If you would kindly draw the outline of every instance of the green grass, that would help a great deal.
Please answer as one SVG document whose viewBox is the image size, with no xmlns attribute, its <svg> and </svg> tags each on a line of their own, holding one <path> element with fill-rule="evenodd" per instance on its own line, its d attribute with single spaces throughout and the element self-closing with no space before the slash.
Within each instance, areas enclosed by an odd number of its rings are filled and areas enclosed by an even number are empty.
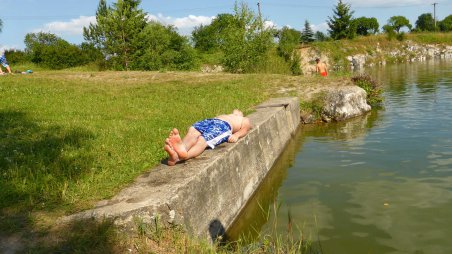
<svg viewBox="0 0 452 254">
<path fill-rule="evenodd" d="M 165 137 L 174 126 L 184 133 L 187 127 L 197 120 L 230 111 L 236 107 L 250 113 L 251 107 L 266 99 L 261 82 L 257 81 L 255 76 L 183 74 L 179 73 L 102 72 L 101 73 L 59 72 L 37 72 L 31 75 L 11 75 L 0 78 L 0 204 L 1 214 L 0 231 L 12 232 L 33 223 L 29 213 L 38 211 L 64 213 L 79 211 L 90 207 L 98 200 L 109 198 L 143 172 L 160 163 L 166 156 L 162 148 Z M 24 218 L 30 217 L 25 224 L 7 223 L 22 214 Z"/>
<path fill-rule="evenodd" d="M 241 109 L 247 114 L 253 111 L 254 106 L 272 96 L 286 96 L 275 91 L 283 87 L 302 89 L 322 85 L 317 78 L 308 78 L 285 75 L 253 74 L 246 75 L 224 74 L 206 74 L 189 72 L 91 72 L 84 70 L 48 71 L 37 69 L 32 75 L 7 75 L 0 78 L 0 236 L 19 234 L 33 252 L 42 253 L 72 249 L 82 252 L 99 242 L 92 250 L 99 253 L 121 252 L 122 248 L 131 244 L 146 244 L 147 240 L 135 242 L 117 232 L 110 222 L 88 222 L 72 223 L 56 229 L 55 221 L 58 217 L 92 207 L 97 201 L 111 197 L 141 174 L 160 163 L 167 156 L 162 148 L 166 137 L 174 126 L 184 134 L 188 126 L 197 120 L 231 111 L 235 108 Z M 169 231 L 168 241 L 183 239 L 192 243 L 187 247 L 182 242 L 180 247 L 212 254 L 211 247 L 178 231 Z M 56 240 L 45 240 L 57 236 Z"/>
<path fill-rule="evenodd" d="M 419 43 L 434 44 L 439 44 L 452 45 L 452 32 L 443 33 L 437 32 L 436 33 L 430 32 L 424 32 L 420 33 L 413 33 L 407 34 L 407 39 L 412 40 Z"/>
</svg>

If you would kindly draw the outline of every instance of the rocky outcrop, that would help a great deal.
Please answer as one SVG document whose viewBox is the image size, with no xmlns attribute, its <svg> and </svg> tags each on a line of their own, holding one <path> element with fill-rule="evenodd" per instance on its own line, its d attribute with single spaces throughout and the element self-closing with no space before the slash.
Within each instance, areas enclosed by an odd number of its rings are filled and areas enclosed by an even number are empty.
<svg viewBox="0 0 452 254">
<path fill-rule="evenodd" d="M 201 72 L 206 73 L 216 73 L 223 72 L 224 70 L 223 66 L 219 65 L 214 65 L 212 66 L 208 65 L 204 65 L 206 66 L 202 66 L 201 71 Z"/>
<path fill-rule="evenodd" d="M 296 51 L 299 56 L 300 60 L 300 66 L 301 70 L 304 75 L 312 75 L 316 73 L 316 69 L 315 65 L 316 65 L 315 59 L 318 58 L 328 66 L 330 65 L 328 56 L 324 54 L 312 47 L 308 46 L 299 47 Z"/>
<path fill-rule="evenodd" d="M 380 65 L 384 65 L 388 62 L 397 62 L 401 63 L 406 62 L 419 62 L 434 59 L 452 59 L 452 46 L 442 45 L 434 44 L 436 45 L 428 44 L 419 44 L 408 40 L 404 42 L 400 48 L 387 50 L 381 49 L 379 44 L 377 43 L 375 50 L 371 50 L 365 54 L 361 54 L 351 55 L 346 57 L 352 70 L 357 70 L 367 66 Z"/>
<path fill-rule="evenodd" d="M 336 121 L 340 121 L 361 115 L 371 110 L 371 106 L 367 104 L 366 99 L 367 95 L 364 89 L 356 86 L 345 86 L 343 87 L 339 87 L 332 90 L 326 91 L 325 96 L 325 102 L 322 111 L 321 116 L 323 121 L 329 122 L 333 120 Z"/>
<path fill-rule="evenodd" d="M 424 61 L 432 59 L 452 59 L 452 46 L 437 44 L 421 44 L 408 40 L 398 44 L 397 48 L 384 48 L 378 43 L 366 47 L 366 52 L 364 52 L 346 56 L 345 59 L 335 60 L 339 62 L 332 61 L 327 52 L 321 52 L 316 48 L 309 46 L 304 46 L 297 49 L 297 53 L 300 57 L 300 67 L 304 75 L 310 75 L 315 74 L 315 59 L 320 57 L 320 61 L 326 63 L 330 70 L 341 70 L 345 67 L 342 61 L 347 61 L 348 65 L 351 70 L 358 70 L 367 67 L 371 67 L 377 65 L 386 65 L 386 63 L 393 63 L 416 62 Z M 347 52 L 347 48 L 342 48 L 340 51 Z"/>
</svg>

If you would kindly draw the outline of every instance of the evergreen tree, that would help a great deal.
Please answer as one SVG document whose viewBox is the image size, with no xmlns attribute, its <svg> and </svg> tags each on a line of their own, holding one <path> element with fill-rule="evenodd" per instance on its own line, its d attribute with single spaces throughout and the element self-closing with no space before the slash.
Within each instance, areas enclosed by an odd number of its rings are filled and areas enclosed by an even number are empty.
<svg viewBox="0 0 452 254">
<path fill-rule="evenodd" d="M 107 27 L 105 25 L 108 13 L 108 9 L 107 7 L 106 0 L 100 0 L 96 13 L 96 24 L 90 24 L 88 28 L 84 27 L 83 30 L 84 39 L 88 41 L 96 47 L 101 50 L 106 54 L 105 46 L 106 42 L 106 32 L 103 30 Z"/>
<path fill-rule="evenodd" d="M 304 28 L 302 32 L 301 39 L 302 42 L 309 43 L 314 41 L 314 33 L 308 21 L 306 19 L 305 21 Z"/>
<path fill-rule="evenodd" d="M 333 17 L 328 17 L 327 24 L 328 22 L 330 37 L 336 40 L 347 38 L 351 39 L 355 37 L 356 33 L 356 29 L 353 24 L 353 18 L 352 16 L 354 12 L 350 10 L 350 4 L 345 4 L 340 0 L 339 0 L 337 5 L 333 11 L 334 13 Z"/>
<path fill-rule="evenodd" d="M 138 50 L 139 40 L 139 35 L 147 25 L 146 14 L 143 10 L 139 8 L 141 0 L 117 0 L 112 7 L 107 7 L 106 0 L 100 0 L 96 16 L 97 25 L 90 24 L 89 28 L 84 28 L 84 35 L 85 39 L 100 48 L 111 60 L 116 68 L 123 69 L 128 69 L 130 64 L 134 61 L 133 55 Z"/>
</svg>

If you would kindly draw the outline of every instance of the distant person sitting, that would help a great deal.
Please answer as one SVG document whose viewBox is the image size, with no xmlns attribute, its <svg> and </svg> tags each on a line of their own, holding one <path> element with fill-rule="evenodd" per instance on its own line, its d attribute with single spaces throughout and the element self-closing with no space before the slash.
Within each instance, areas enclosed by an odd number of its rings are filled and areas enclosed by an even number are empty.
<svg viewBox="0 0 452 254">
<path fill-rule="evenodd" d="M 320 74 L 322 76 L 326 77 L 328 75 L 327 68 L 326 64 L 322 62 L 321 63 L 319 58 L 316 58 L 316 72 Z"/>
<path fill-rule="evenodd" d="M 8 64 L 5 56 L 5 52 L 3 51 L 1 51 L 0 54 L 0 64 L 4 67 L 5 67 L 8 73 L 10 74 L 12 73 L 9 64 Z M 1 66 L 0 68 L 0 75 L 2 75 L 5 73 L 2 70 Z"/>
<path fill-rule="evenodd" d="M 246 135 L 251 128 L 251 124 L 249 118 L 243 116 L 243 113 L 239 110 L 235 109 L 232 114 L 224 115 L 220 115 L 211 119 L 207 119 L 197 122 L 190 127 L 186 136 L 182 139 L 179 134 L 179 131 L 175 128 L 171 131 L 168 138 L 166 139 L 164 149 L 169 154 L 168 165 L 171 166 L 175 165 L 178 161 L 191 159 L 198 156 L 208 147 L 213 148 L 218 145 L 227 141 L 231 143 L 237 142 L 238 139 Z"/>
</svg>

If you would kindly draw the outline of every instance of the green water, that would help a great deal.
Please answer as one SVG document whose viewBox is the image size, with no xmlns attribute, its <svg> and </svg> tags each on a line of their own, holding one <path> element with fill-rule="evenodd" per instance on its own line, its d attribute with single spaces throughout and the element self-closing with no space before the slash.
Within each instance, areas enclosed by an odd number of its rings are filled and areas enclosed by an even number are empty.
<svg viewBox="0 0 452 254">
<path fill-rule="evenodd" d="M 233 239 L 242 234 L 254 236 L 275 230 L 284 235 L 287 231 L 289 213 L 295 227 L 301 231 L 305 240 L 310 240 L 319 253 L 452 253 L 452 61 L 436 62 L 391 66 L 372 71 L 371 75 L 384 85 L 384 109 L 373 111 L 369 114 L 346 122 L 317 126 L 302 127 L 271 173 L 228 234 Z M 300 232 L 294 230 L 297 237 Z"/>
</svg>

